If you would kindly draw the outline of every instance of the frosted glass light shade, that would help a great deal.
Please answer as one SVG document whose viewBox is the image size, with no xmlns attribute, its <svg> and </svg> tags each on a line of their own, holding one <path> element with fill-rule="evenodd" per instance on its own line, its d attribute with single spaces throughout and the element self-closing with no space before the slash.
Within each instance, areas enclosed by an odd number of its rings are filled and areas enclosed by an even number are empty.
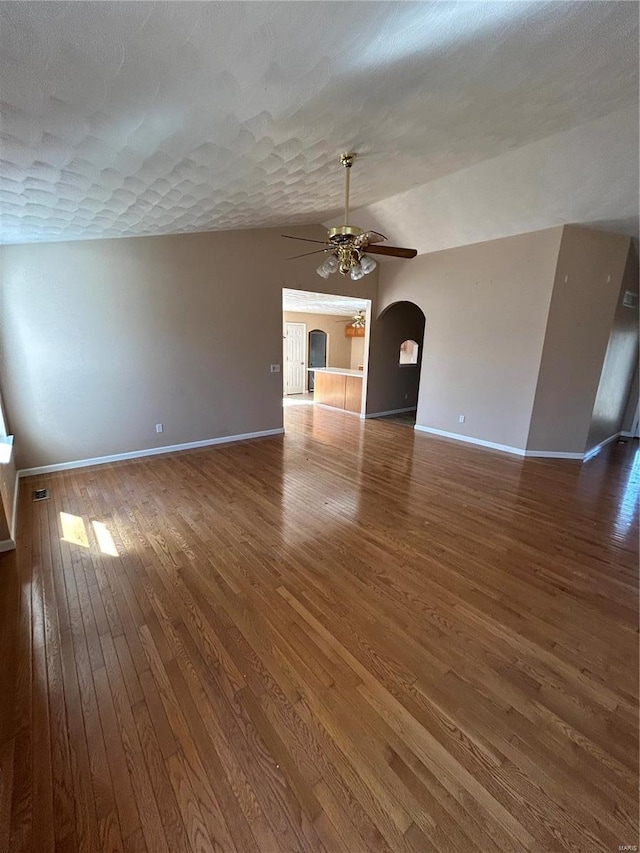
<svg viewBox="0 0 640 853">
<path fill-rule="evenodd" d="M 368 274 L 372 272 L 377 266 L 377 262 L 372 258 L 366 255 L 361 258 L 360 264 L 364 274 Z"/>
<path fill-rule="evenodd" d="M 350 276 L 352 280 L 358 280 L 364 277 L 365 273 L 360 263 L 356 263 L 351 267 Z"/>
<path fill-rule="evenodd" d="M 316 270 L 317 274 L 326 279 L 331 274 L 337 271 L 338 267 L 338 260 L 334 253 L 326 257 L 321 265 Z"/>
</svg>

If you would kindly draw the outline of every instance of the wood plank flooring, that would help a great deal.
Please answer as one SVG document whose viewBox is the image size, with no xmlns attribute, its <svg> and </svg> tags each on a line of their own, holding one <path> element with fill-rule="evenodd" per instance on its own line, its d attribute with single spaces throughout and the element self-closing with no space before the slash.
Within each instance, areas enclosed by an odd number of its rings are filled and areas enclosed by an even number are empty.
<svg viewBox="0 0 640 853">
<path fill-rule="evenodd" d="M 0 851 L 164 853 L 345 851 L 475 851 L 479 853 L 611 851 L 638 843 L 638 500 L 640 461 L 637 442 L 614 444 L 588 463 L 520 459 L 417 434 L 398 424 L 368 421 L 310 406 L 290 407 L 286 411 L 286 436 L 31 478 L 20 485 L 18 551 L 0 558 Z M 31 489 L 48 486 L 51 499 L 33 504 Z"/>
</svg>

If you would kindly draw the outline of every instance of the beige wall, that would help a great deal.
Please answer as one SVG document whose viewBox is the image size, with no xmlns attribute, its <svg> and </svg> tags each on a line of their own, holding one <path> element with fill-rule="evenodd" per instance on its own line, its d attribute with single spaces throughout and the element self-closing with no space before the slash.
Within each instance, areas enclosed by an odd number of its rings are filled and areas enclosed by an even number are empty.
<svg viewBox="0 0 640 853">
<path fill-rule="evenodd" d="M 14 502 L 16 479 L 16 469 L 13 459 L 7 463 L 0 464 L 0 541 L 11 539 L 12 535 L 16 531 L 11 531 L 11 525 L 13 520 L 14 510 Z"/>
<path fill-rule="evenodd" d="M 282 376 L 270 373 L 270 364 L 282 362 L 282 287 L 317 291 L 319 280 L 308 258 L 287 262 L 292 247 L 279 237 L 283 229 L 258 230 L 4 247 L 0 250 L 0 386 L 16 443 L 18 468 L 27 468 L 282 427 Z M 377 275 L 377 271 L 357 283 L 336 274 L 322 283 L 322 292 L 376 299 Z M 325 233 L 317 227 L 288 231 L 317 239 Z M 154 424 L 164 423 L 164 433 L 156 434 Z M 250 345 L 238 347 L 239 336 Z"/>
<path fill-rule="evenodd" d="M 365 364 L 365 337 L 355 337 L 351 339 L 350 363 L 349 364 L 350 369 L 359 369 L 360 367 L 364 368 Z"/>
<path fill-rule="evenodd" d="M 15 486 L 16 482 L 16 470 L 12 454 L 9 462 L 0 462 L 0 543 L 12 538 L 11 524 L 13 519 Z M 0 453 L 7 450 L 7 446 L 11 447 L 11 439 L 7 437 L 9 426 L 0 394 Z"/>
<path fill-rule="evenodd" d="M 636 416 L 638 412 L 638 408 L 640 392 L 640 386 L 639 365 L 637 360 L 634 371 L 622 425 L 622 430 L 627 433 L 631 433 L 634 426 Z"/>
<path fill-rule="evenodd" d="M 621 428 L 625 432 L 630 433 L 634 426 L 636 415 L 638 412 L 640 392 L 640 380 L 639 369 L 640 365 L 637 356 L 636 361 L 631 382 Z M 629 262 L 633 265 L 631 268 L 634 272 L 637 284 L 639 265 L 637 245 L 632 241 L 629 257 L 625 271 L 625 280 L 629 274 Z M 623 289 L 627 286 L 623 281 Z"/>
<path fill-rule="evenodd" d="M 638 256 L 635 247 L 631 245 L 628 253 L 626 265 L 618 298 L 595 401 L 586 446 L 587 451 L 622 431 L 624 418 L 628 403 L 634 373 L 637 369 L 638 347 Z M 624 306 L 623 301 L 626 290 L 636 294 L 636 302 L 633 308 Z"/>
<path fill-rule="evenodd" d="M 630 242 L 629 237 L 568 225 L 564 228 L 558 260 L 527 445 L 530 450 L 583 453 L 586 449 L 596 394 L 615 313 Z M 597 430 L 598 435 L 606 427 L 603 422 Z"/>
<path fill-rule="evenodd" d="M 341 316 L 295 312 L 283 312 L 283 331 L 285 322 L 306 323 L 305 354 L 305 361 L 308 365 L 308 333 L 315 329 L 323 331 L 327 334 L 327 366 L 349 368 L 351 360 L 351 340 L 345 336 L 345 326 L 352 321 L 352 317 L 348 315 Z M 305 391 L 308 387 L 308 372 L 305 377 Z"/>
<path fill-rule="evenodd" d="M 525 449 L 562 231 L 559 227 L 421 256 L 411 261 L 397 261 L 381 264 L 379 311 L 396 301 L 407 300 L 414 302 L 424 311 L 426 321 L 417 416 L 417 424 L 513 447 Z M 457 421 L 461 413 L 467 418 L 463 425 Z"/>
</svg>

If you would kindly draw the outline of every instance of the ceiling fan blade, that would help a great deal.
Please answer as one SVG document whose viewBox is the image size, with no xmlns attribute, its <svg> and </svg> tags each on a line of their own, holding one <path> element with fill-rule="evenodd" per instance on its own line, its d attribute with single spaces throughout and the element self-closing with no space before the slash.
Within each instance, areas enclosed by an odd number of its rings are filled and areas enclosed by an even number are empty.
<svg viewBox="0 0 640 853">
<path fill-rule="evenodd" d="M 304 257 L 315 254 L 322 253 L 329 251 L 335 247 L 330 246 L 324 249 L 312 251 L 288 258 L 285 260 L 290 260 L 299 258 Z"/>
<path fill-rule="evenodd" d="M 322 241 L 308 238 L 304 238 L 295 236 L 287 235 L 281 235 L 281 237 L 289 239 L 301 240 L 303 241 L 316 243 L 326 245 L 328 241 Z"/>
<path fill-rule="evenodd" d="M 364 245 L 368 245 L 372 243 L 376 243 L 381 242 L 387 239 L 387 237 L 379 232 L 375 231 L 369 231 L 361 235 L 360 239 Z"/>
<path fill-rule="evenodd" d="M 364 249 L 365 253 L 384 255 L 409 259 L 416 257 L 418 250 L 405 248 L 389 246 L 368 246 Z"/>
</svg>

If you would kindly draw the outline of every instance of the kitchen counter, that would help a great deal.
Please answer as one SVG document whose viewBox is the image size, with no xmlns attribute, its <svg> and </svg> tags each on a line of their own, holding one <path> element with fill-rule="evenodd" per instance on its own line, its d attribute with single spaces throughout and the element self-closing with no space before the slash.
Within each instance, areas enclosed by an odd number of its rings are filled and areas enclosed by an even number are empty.
<svg viewBox="0 0 640 853">
<path fill-rule="evenodd" d="M 308 368 L 314 371 L 314 402 L 340 409 L 358 413 L 362 410 L 363 371 L 344 368 Z"/>
<path fill-rule="evenodd" d="M 363 371 L 358 370 L 354 370 L 346 368 L 308 368 L 308 371 L 312 371 L 316 373 L 323 373 L 330 374 L 351 376 L 362 377 Z"/>
</svg>

